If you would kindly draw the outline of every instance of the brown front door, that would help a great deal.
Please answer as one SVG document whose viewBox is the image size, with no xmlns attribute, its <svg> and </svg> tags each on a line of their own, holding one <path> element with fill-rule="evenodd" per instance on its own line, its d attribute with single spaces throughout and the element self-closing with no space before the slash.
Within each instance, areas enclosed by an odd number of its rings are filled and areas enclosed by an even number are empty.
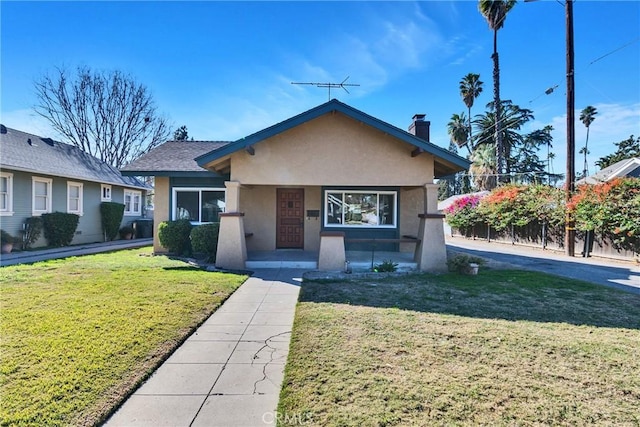
<svg viewBox="0 0 640 427">
<path fill-rule="evenodd" d="M 276 238 L 277 236 L 276 248 L 280 249 L 289 248 L 304 249 L 304 189 L 281 188 L 277 190 L 277 213 Z"/>
</svg>

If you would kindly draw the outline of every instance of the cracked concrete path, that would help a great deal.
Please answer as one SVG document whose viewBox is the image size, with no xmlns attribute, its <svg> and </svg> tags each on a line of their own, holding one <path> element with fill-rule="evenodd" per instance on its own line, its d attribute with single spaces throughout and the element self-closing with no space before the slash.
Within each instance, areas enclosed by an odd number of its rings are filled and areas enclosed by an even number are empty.
<svg viewBox="0 0 640 427">
<path fill-rule="evenodd" d="M 104 425 L 108 427 L 129 426 L 204 426 L 247 427 L 275 425 L 277 404 L 283 379 L 295 311 L 303 270 L 283 269 L 266 269 L 256 271 L 223 305 L 188 338 L 123 405 Z"/>
</svg>

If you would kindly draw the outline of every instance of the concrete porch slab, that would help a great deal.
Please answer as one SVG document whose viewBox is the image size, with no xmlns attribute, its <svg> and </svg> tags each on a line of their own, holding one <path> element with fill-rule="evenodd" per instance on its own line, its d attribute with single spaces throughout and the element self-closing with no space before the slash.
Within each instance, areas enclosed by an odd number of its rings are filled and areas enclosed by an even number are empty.
<svg viewBox="0 0 640 427">
<path fill-rule="evenodd" d="M 276 250 L 274 251 L 257 251 L 248 253 L 248 259 L 245 263 L 246 269 L 268 269 L 291 268 L 311 270 L 318 269 L 318 252 L 295 250 Z M 349 263 L 352 271 L 367 271 L 371 270 L 373 256 L 373 265 L 379 264 L 386 260 L 389 260 L 398 263 L 398 271 L 406 271 L 417 270 L 417 264 L 414 260 L 414 252 L 363 251 L 346 251 L 346 259 Z"/>
</svg>

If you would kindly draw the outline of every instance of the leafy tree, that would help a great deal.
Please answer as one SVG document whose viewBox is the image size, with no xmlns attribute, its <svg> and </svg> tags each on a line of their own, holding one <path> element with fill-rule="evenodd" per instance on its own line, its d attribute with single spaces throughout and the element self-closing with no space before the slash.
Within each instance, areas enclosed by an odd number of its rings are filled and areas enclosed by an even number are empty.
<svg viewBox="0 0 640 427">
<path fill-rule="evenodd" d="M 63 69 L 58 68 L 53 76 L 46 73 L 34 83 L 38 100 L 35 111 L 44 118 L 71 144 L 113 166 L 118 168 L 133 160 L 166 140 L 169 134 L 169 128 L 166 120 L 158 115 L 151 95 L 148 89 L 120 71 L 102 72 L 92 70 L 87 67 L 78 67 L 75 77 Z"/>
<path fill-rule="evenodd" d="M 597 111 L 595 107 L 589 105 L 582 110 L 579 118 L 584 125 L 586 126 L 587 130 L 585 146 L 580 150 L 580 154 L 584 154 L 584 159 L 583 172 L 582 176 L 585 177 L 588 175 L 588 168 L 587 155 L 590 153 L 588 149 L 589 133 L 590 126 L 595 119 L 595 115 L 597 115 Z"/>
<path fill-rule="evenodd" d="M 512 171 L 512 165 L 514 160 L 511 155 L 511 151 L 522 144 L 524 140 L 524 136 L 519 133 L 520 129 L 528 122 L 534 118 L 532 110 L 522 108 L 508 100 L 501 101 L 503 114 L 502 123 L 500 130 L 500 136 L 503 146 L 503 154 L 505 154 L 506 173 L 509 175 Z M 490 102 L 487 106 L 488 110 L 485 114 L 476 116 L 474 122 L 478 130 L 477 146 L 485 144 L 492 144 L 495 140 L 495 136 L 494 132 L 496 119 L 495 111 L 495 102 Z M 496 174 L 499 170 L 497 164 L 496 166 Z"/>
<path fill-rule="evenodd" d="M 515 155 L 511 162 L 515 171 L 517 171 L 517 177 L 519 182 L 528 183 L 541 183 L 545 174 L 545 162 L 539 158 L 538 153 L 541 147 L 545 146 L 549 146 L 552 140 L 551 132 L 554 128 L 550 125 L 546 125 L 543 129 L 534 131 L 528 134 L 524 135 Z"/>
<path fill-rule="evenodd" d="M 634 139 L 633 134 L 627 139 L 614 144 L 617 148 L 616 152 L 612 154 L 600 158 L 595 164 L 602 169 L 603 169 L 613 164 L 623 160 L 635 157 L 640 157 L 640 137 Z"/>
<path fill-rule="evenodd" d="M 187 127 L 184 125 L 174 131 L 173 138 L 174 141 L 186 141 L 189 139 Z"/>
<path fill-rule="evenodd" d="M 494 104 L 496 107 L 494 125 L 495 138 L 496 146 L 497 170 L 500 174 L 504 169 L 504 164 L 507 157 L 504 149 L 501 129 L 502 125 L 502 121 L 500 94 L 500 78 L 499 57 L 497 47 L 497 38 L 498 30 L 502 28 L 508 12 L 512 9 L 517 0 L 479 0 L 478 7 L 480 12 L 486 19 L 490 28 L 493 32 L 493 52 L 492 56 L 493 62 Z"/>
<path fill-rule="evenodd" d="M 460 82 L 460 91 L 463 101 L 468 109 L 468 129 L 469 143 L 467 147 L 471 153 L 473 146 L 472 124 L 471 119 L 471 109 L 474 103 L 475 99 L 479 96 L 483 89 L 483 82 L 479 80 L 480 74 L 468 73 Z"/>
</svg>

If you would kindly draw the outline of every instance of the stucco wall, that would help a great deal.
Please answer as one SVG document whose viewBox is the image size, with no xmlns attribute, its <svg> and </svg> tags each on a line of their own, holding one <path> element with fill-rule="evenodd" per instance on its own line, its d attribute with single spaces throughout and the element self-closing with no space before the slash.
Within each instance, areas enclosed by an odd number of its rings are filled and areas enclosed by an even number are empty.
<svg viewBox="0 0 640 427">
<path fill-rule="evenodd" d="M 254 233 L 246 241 L 248 251 L 268 251 L 276 249 L 276 191 L 278 187 L 272 186 L 252 186 L 240 188 L 240 211 L 244 212 L 244 227 L 246 233 Z M 310 218 L 304 217 L 304 250 L 319 250 L 319 236 L 322 218 Z M 305 210 L 321 210 L 321 187 L 306 187 L 294 187 L 304 189 Z"/>
<path fill-rule="evenodd" d="M 254 145 L 255 152 L 253 156 L 243 150 L 235 153 L 231 156 L 231 180 L 238 181 L 243 184 L 306 186 L 329 185 L 394 186 L 415 186 L 433 182 L 434 172 L 434 160 L 432 155 L 424 153 L 412 158 L 411 153 L 414 147 L 391 136 L 339 113 L 330 113 L 322 116 Z"/>
<path fill-rule="evenodd" d="M 407 235 L 419 238 L 419 219 L 418 215 L 425 212 L 424 199 L 424 187 L 418 188 L 405 188 L 401 190 L 400 197 L 400 211 L 399 215 L 400 219 L 400 237 Z M 411 243 L 402 243 L 400 246 L 400 252 L 413 252 L 415 249 L 415 244 Z"/>
<path fill-rule="evenodd" d="M 154 206 L 154 253 L 166 253 L 167 249 L 163 248 L 160 244 L 158 234 L 158 227 L 161 222 L 169 220 L 169 216 L 170 208 L 169 204 L 170 200 L 170 192 L 169 177 L 155 177 Z"/>
</svg>

